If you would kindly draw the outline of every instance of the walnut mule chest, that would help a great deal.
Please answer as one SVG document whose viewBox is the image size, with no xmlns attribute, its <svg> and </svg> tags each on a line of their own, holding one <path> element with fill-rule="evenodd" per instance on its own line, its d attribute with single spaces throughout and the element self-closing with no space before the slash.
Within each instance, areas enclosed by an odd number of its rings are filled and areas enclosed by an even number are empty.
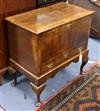
<svg viewBox="0 0 100 111">
<path fill-rule="evenodd" d="M 10 64 L 10 67 L 16 71 L 20 71 L 21 73 L 25 74 L 30 81 L 30 83 L 37 96 L 36 106 L 37 104 L 38 106 L 41 101 L 40 100 L 40 95 L 46 85 L 46 80 L 55 75 L 58 70 L 63 68 L 72 62 L 78 62 L 80 55 L 82 55 L 82 64 L 80 68 L 80 72 L 82 73 L 83 68 L 86 63 L 87 63 L 88 59 L 88 51 L 87 46 L 89 33 L 91 25 L 91 15 L 95 12 L 85 9 L 81 8 L 77 6 L 69 4 L 66 4 L 63 2 L 52 5 L 42 8 L 41 8 L 16 15 L 12 16 L 6 18 L 8 27 L 8 35 L 10 52 L 10 56 L 9 60 Z"/>
</svg>

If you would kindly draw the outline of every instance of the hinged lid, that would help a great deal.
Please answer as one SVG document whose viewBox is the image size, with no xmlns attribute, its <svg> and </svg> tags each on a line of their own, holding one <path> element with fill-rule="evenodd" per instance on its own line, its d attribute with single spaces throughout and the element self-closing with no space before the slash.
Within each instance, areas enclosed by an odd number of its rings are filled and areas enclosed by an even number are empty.
<svg viewBox="0 0 100 111">
<path fill-rule="evenodd" d="M 47 7 L 41 8 L 34 10 L 33 10 L 19 14 L 12 16 L 6 18 L 6 20 L 23 28 L 36 34 L 38 34 L 51 29 L 57 27 L 61 25 L 66 24 L 75 20 L 82 18 L 91 14 L 93 14 L 94 11 L 88 10 L 74 5 L 68 4 L 61 2 L 62 3 L 58 3 Z"/>
</svg>

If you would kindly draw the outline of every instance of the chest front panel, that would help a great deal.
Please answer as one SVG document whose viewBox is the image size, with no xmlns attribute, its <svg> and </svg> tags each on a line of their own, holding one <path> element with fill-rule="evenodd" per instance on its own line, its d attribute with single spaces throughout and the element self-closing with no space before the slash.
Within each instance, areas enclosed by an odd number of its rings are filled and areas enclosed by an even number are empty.
<svg viewBox="0 0 100 111">
<path fill-rule="evenodd" d="M 90 17 L 86 17 L 81 19 L 80 19 L 76 21 L 70 22 L 72 23 L 65 24 L 61 26 L 48 31 L 41 34 L 39 42 L 41 53 L 41 72 L 44 73 L 44 72 L 49 70 L 53 68 L 57 65 L 70 58 L 78 54 L 79 54 L 79 48 L 82 48 L 80 49 L 85 50 L 87 47 L 88 38 L 90 25 L 91 21 Z"/>
<path fill-rule="evenodd" d="M 61 27 L 55 28 L 52 30 L 46 32 L 41 35 L 40 41 L 41 55 L 41 61 L 42 63 L 46 63 L 48 60 L 51 61 L 58 55 L 59 55 L 64 51 L 69 49 L 70 47 L 69 48 L 68 37 L 68 29 L 63 26 L 59 26 Z"/>
</svg>

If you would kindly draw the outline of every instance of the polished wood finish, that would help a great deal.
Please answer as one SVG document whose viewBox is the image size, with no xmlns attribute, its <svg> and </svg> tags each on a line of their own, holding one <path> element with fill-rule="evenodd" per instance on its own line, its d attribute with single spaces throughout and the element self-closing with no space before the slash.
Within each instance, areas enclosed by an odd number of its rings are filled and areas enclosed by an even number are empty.
<svg viewBox="0 0 100 111">
<path fill-rule="evenodd" d="M 80 6 L 85 8 L 90 9 L 95 11 L 95 13 L 92 20 L 92 26 L 91 30 L 90 35 L 94 37 L 100 37 L 100 0 L 95 1 L 93 0 L 69 0 L 70 3 Z"/>
<path fill-rule="evenodd" d="M 33 10 L 23 13 L 10 17 L 8 17 L 5 19 L 12 23 L 22 28 L 23 29 L 25 29 L 29 31 L 30 32 L 34 33 L 35 34 L 33 35 L 38 37 L 37 34 L 40 34 L 53 28 L 55 28 L 64 24 L 65 24 L 66 27 L 68 27 L 67 23 L 71 22 L 80 18 L 82 18 L 82 16 L 87 16 L 93 13 L 95 11 L 92 11 L 78 7 L 76 5 L 76 9 L 79 10 L 79 13 L 76 14 L 76 10 L 74 9 L 73 5 L 63 3 L 63 2 L 55 4 L 56 7 L 54 7 L 54 5 L 51 6 L 46 7 L 37 9 L 38 10 Z M 59 10 L 59 6 L 60 8 L 62 10 Z M 70 13 L 68 12 L 69 10 L 70 12 Z M 60 5 L 63 4 L 65 5 Z M 70 23 L 69 25 L 71 25 Z M 62 18 L 64 19 L 61 19 Z M 32 25 L 33 24 L 35 25 Z"/>
<path fill-rule="evenodd" d="M 7 35 L 7 30 L 6 23 L 4 19 L 5 17 L 18 13 L 29 10 L 36 8 L 36 0 L 0 0 L 0 77 L 2 80 L 2 75 L 7 71 L 4 71 L 8 69 L 8 54 L 9 56 L 8 52 L 8 48 Z"/>
<path fill-rule="evenodd" d="M 88 38 L 89 33 L 91 24 L 91 16 L 89 16 L 93 14 L 93 11 L 92 11 L 85 9 L 72 5 L 61 2 L 54 5 L 43 8 L 37 9 L 38 10 L 33 10 L 20 14 L 14 16 L 8 17 L 6 19 L 8 23 L 9 46 L 10 48 L 10 57 L 9 62 L 10 60 L 10 66 L 16 70 L 21 72 L 25 74 L 29 79 L 31 82 L 32 89 L 36 92 L 37 98 L 37 103 L 40 103 L 40 95 L 42 91 L 46 85 L 46 80 L 55 75 L 58 70 L 63 68 L 72 62 L 77 62 L 79 59 L 79 57 L 82 53 L 83 57 L 83 60 L 82 58 L 83 63 L 81 66 L 81 73 L 83 70 L 83 68 L 86 63 L 88 59 L 88 52 L 87 48 Z"/>
</svg>

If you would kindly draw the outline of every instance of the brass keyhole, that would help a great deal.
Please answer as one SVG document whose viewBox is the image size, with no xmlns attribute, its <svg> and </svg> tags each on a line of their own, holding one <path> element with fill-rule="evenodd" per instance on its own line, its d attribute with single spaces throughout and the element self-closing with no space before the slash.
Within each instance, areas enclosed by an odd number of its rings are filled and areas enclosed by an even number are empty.
<svg viewBox="0 0 100 111">
<path fill-rule="evenodd" d="M 54 65 L 55 64 L 51 63 L 47 65 L 48 68 L 52 68 Z"/>
<path fill-rule="evenodd" d="M 69 53 L 68 52 L 64 52 L 63 55 L 64 58 L 67 58 Z"/>
</svg>

